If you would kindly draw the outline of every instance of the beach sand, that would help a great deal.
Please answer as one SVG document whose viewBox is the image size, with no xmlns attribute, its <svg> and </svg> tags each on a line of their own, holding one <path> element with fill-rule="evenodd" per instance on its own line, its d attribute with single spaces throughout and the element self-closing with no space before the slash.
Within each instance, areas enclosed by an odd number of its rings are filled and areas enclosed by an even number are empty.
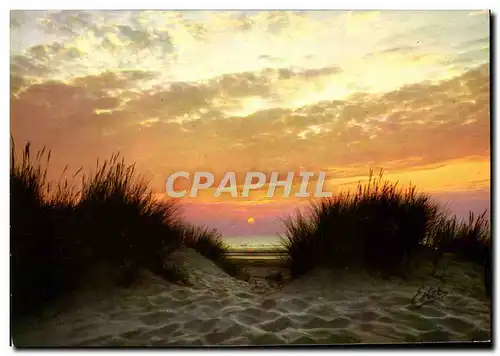
<svg viewBox="0 0 500 356">
<path fill-rule="evenodd" d="M 409 280 L 398 278 L 384 279 L 347 271 L 336 272 L 317 270 L 282 286 L 268 282 L 262 276 L 262 270 L 254 271 L 252 279 L 248 282 L 235 279 L 227 275 L 214 264 L 191 249 L 184 251 L 183 262 L 190 275 L 191 286 L 182 286 L 169 283 L 149 273 L 143 273 L 140 282 L 129 288 L 96 289 L 83 291 L 48 309 L 39 320 L 27 322 L 25 328 L 17 333 L 14 341 L 17 346 L 149 346 L 239 345 L 374 343 L 397 343 L 427 341 L 490 340 L 490 312 L 489 301 L 484 295 L 480 270 L 476 266 L 450 261 L 446 283 L 442 288 L 448 295 L 418 308 L 412 305 L 411 300 L 421 285 L 434 286 L 440 282 L 431 277 L 413 278 Z"/>
</svg>

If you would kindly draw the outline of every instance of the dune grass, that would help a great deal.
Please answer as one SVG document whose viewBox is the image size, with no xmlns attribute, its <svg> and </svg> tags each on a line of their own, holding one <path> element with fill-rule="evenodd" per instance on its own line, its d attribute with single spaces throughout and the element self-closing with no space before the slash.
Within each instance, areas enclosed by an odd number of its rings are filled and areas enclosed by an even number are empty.
<svg viewBox="0 0 500 356">
<path fill-rule="evenodd" d="M 434 246 L 443 253 L 453 253 L 462 259 L 481 264 L 489 257 L 487 256 L 491 251 L 491 233 L 489 221 L 484 211 L 482 214 L 469 213 L 469 219 L 460 221 L 455 217 L 440 216 L 433 228 L 429 233 L 429 239 L 428 243 Z"/>
<path fill-rule="evenodd" d="M 282 247 L 285 253 L 285 261 L 292 277 L 297 277 L 316 267 L 363 269 L 388 275 L 403 275 L 409 273 L 423 250 L 433 251 L 433 255 L 452 252 L 472 261 L 485 263 L 485 251 L 491 250 L 487 242 L 489 234 L 484 214 L 475 219 L 472 214 L 469 222 L 460 223 L 445 216 L 437 203 L 433 202 L 429 195 L 418 192 L 414 186 L 399 188 L 398 184 L 383 180 L 382 171 L 377 179 L 371 171 L 368 182 L 363 184 L 359 183 L 356 191 L 340 193 L 332 197 L 312 202 L 308 213 L 299 212 L 283 220 L 285 232 L 281 237 Z"/>
<path fill-rule="evenodd" d="M 46 171 L 41 167 L 50 160 L 50 155 L 45 156 L 45 150 L 39 151 L 35 157 L 30 156 L 30 145 L 27 144 L 19 162 L 13 148 L 11 154 L 10 185 L 11 261 L 11 290 L 13 302 L 12 307 L 14 315 L 18 313 L 29 306 L 37 307 L 33 304 L 42 303 L 51 297 L 56 291 L 58 282 L 56 279 L 60 245 L 57 236 L 49 232 L 50 226 L 51 212 L 44 199 L 47 187 L 46 178 Z M 59 209 L 62 215 L 68 210 L 62 205 Z"/>
<path fill-rule="evenodd" d="M 72 229 L 74 233 L 73 241 L 86 247 L 83 267 L 93 260 L 103 260 L 129 266 L 143 266 L 154 272 L 161 272 L 166 250 L 178 245 L 182 242 L 172 225 L 180 223 L 177 206 L 173 200 L 163 201 L 156 200 L 144 180 L 136 175 L 133 164 L 128 166 L 117 155 L 113 155 L 110 160 L 103 162 L 89 177 L 83 176 L 79 202 L 75 208 Z"/>
<path fill-rule="evenodd" d="M 108 282 L 126 285 L 132 283 L 140 269 L 146 269 L 174 282 L 184 282 L 188 279 L 179 268 L 168 261 L 168 255 L 186 242 L 193 243 L 193 247 L 205 256 L 213 259 L 229 273 L 232 267 L 225 257 L 225 247 L 220 240 L 220 235 L 215 231 L 188 226 L 179 216 L 178 206 L 173 200 L 163 201 L 156 200 L 146 181 L 136 174 L 134 165 L 128 165 L 117 155 L 96 165 L 95 171 L 87 175 L 79 174 L 80 186 L 78 190 L 66 180 L 53 185 L 47 182 L 47 169 L 50 159 L 50 151 L 40 150 L 33 156 L 28 142 L 21 155 L 16 153 L 15 144 L 11 148 L 10 188 L 11 218 L 11 285 L 13 317 L 39 312 L 46 303 L 84 284 L 86 274 L 101 265 L 114 266 L 118 271 L 117 280 Z"/>
<path fill-rule="evenodd" d="M 430 231 L 429 230 L 426 243 L 434 248 L 441 256 L 446 253 L 454 254 L 457 258 L 477 264 L 484 268 L 484 284 L 487 295 L 491 298 L 492 292 L 492 244 L 490 222 L 487 218 L 487 210 L 480 214 L 475 214 L 470 211 L 468 220 L 459 221 L 456 217 L 449 217 L 443 214 L 438 218 Z"/>
<path fill-rule="evenodd" d="M 244 279 L 246 275 L 243 269 L 235 263 L 229 257 L 229 248 L 222 238 L 221 234 L 215 229 L 211 229 L 204 227 L 195 226 L 184 224 L 179 229 L 183 237 L 183 241 L 186 247 L 192 248 L 205 257 L 211 260 L 227 273 L 232 276 Z"/>
</svg>

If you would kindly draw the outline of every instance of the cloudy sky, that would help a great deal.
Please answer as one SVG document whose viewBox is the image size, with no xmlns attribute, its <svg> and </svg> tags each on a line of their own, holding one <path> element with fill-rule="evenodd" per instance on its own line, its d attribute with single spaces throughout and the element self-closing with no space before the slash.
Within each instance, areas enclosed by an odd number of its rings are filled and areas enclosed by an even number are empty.
<svg viewBox="0 0 500 356">
<path fill-rule="evenodd" d="M 326 189 L 346 189 L 367 176 L 370 167 L 385 170 L 385 178 L 406 184 L 410 181 L 442 202 L 461 217 L 469 210 L 482 211 L 490 205 L 489 13 L 483 11 L 281 12 L 197 12 L 11 11 L 11 131 L 18 145 L 30 140 L 35 147 L 46 146 L 52 150 L 51 177 L 57 180 L 65 164 L 71 170 L 94 168 L 97 158 L 104 159 L 118 151 L 150 180 L 160 199 L 165 191 L 165 176 L 176 171 L 211 171 L 219 180 L 226 171 L 235 171 L 240 179 L 248 171 L 327 171 Z M 265 198 L 264 189 L 248 198 L 233 199 L 227 193 L 215 199 L 210 191 L 195 199 L 182 199 L 185 215 L 195 222 L 218 228 L 226 235 L 273 234 L 280 230 L 279 217 L 289 214 L 308 199 Z M 255 223 L 247 224 L 248 217 L 254 217 Z"/>
</svg>

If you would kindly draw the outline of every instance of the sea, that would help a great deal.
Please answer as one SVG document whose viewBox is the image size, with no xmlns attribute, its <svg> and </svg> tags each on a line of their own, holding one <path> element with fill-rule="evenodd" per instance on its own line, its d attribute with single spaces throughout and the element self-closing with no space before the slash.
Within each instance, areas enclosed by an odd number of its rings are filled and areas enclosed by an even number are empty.
<svg viewBox="0 0 500 356">
<path fill-rule="evenodd" d="M 223 239 L 229 246 L 232 249 L 242 249 L 250 251 L 254 249 L 260 250 L 265 249 L 274 249 L 281 246 L 280 237 L 276 235 L 249 235 L 245 236 L 224 236 Z"/>
</svg>

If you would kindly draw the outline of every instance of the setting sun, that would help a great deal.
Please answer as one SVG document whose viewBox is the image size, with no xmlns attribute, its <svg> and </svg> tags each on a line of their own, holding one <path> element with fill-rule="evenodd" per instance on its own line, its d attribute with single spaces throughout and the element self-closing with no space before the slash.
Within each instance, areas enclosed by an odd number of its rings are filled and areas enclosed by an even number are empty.
<svg viewBox="0 0 500 356">
<path fill-rule="evenodd" d="M 254 219 L 253 217 L 249 217 L 247 221 L 248 221 L 249 224 L 253 224 L 255 220 Z"/>
</svg>

